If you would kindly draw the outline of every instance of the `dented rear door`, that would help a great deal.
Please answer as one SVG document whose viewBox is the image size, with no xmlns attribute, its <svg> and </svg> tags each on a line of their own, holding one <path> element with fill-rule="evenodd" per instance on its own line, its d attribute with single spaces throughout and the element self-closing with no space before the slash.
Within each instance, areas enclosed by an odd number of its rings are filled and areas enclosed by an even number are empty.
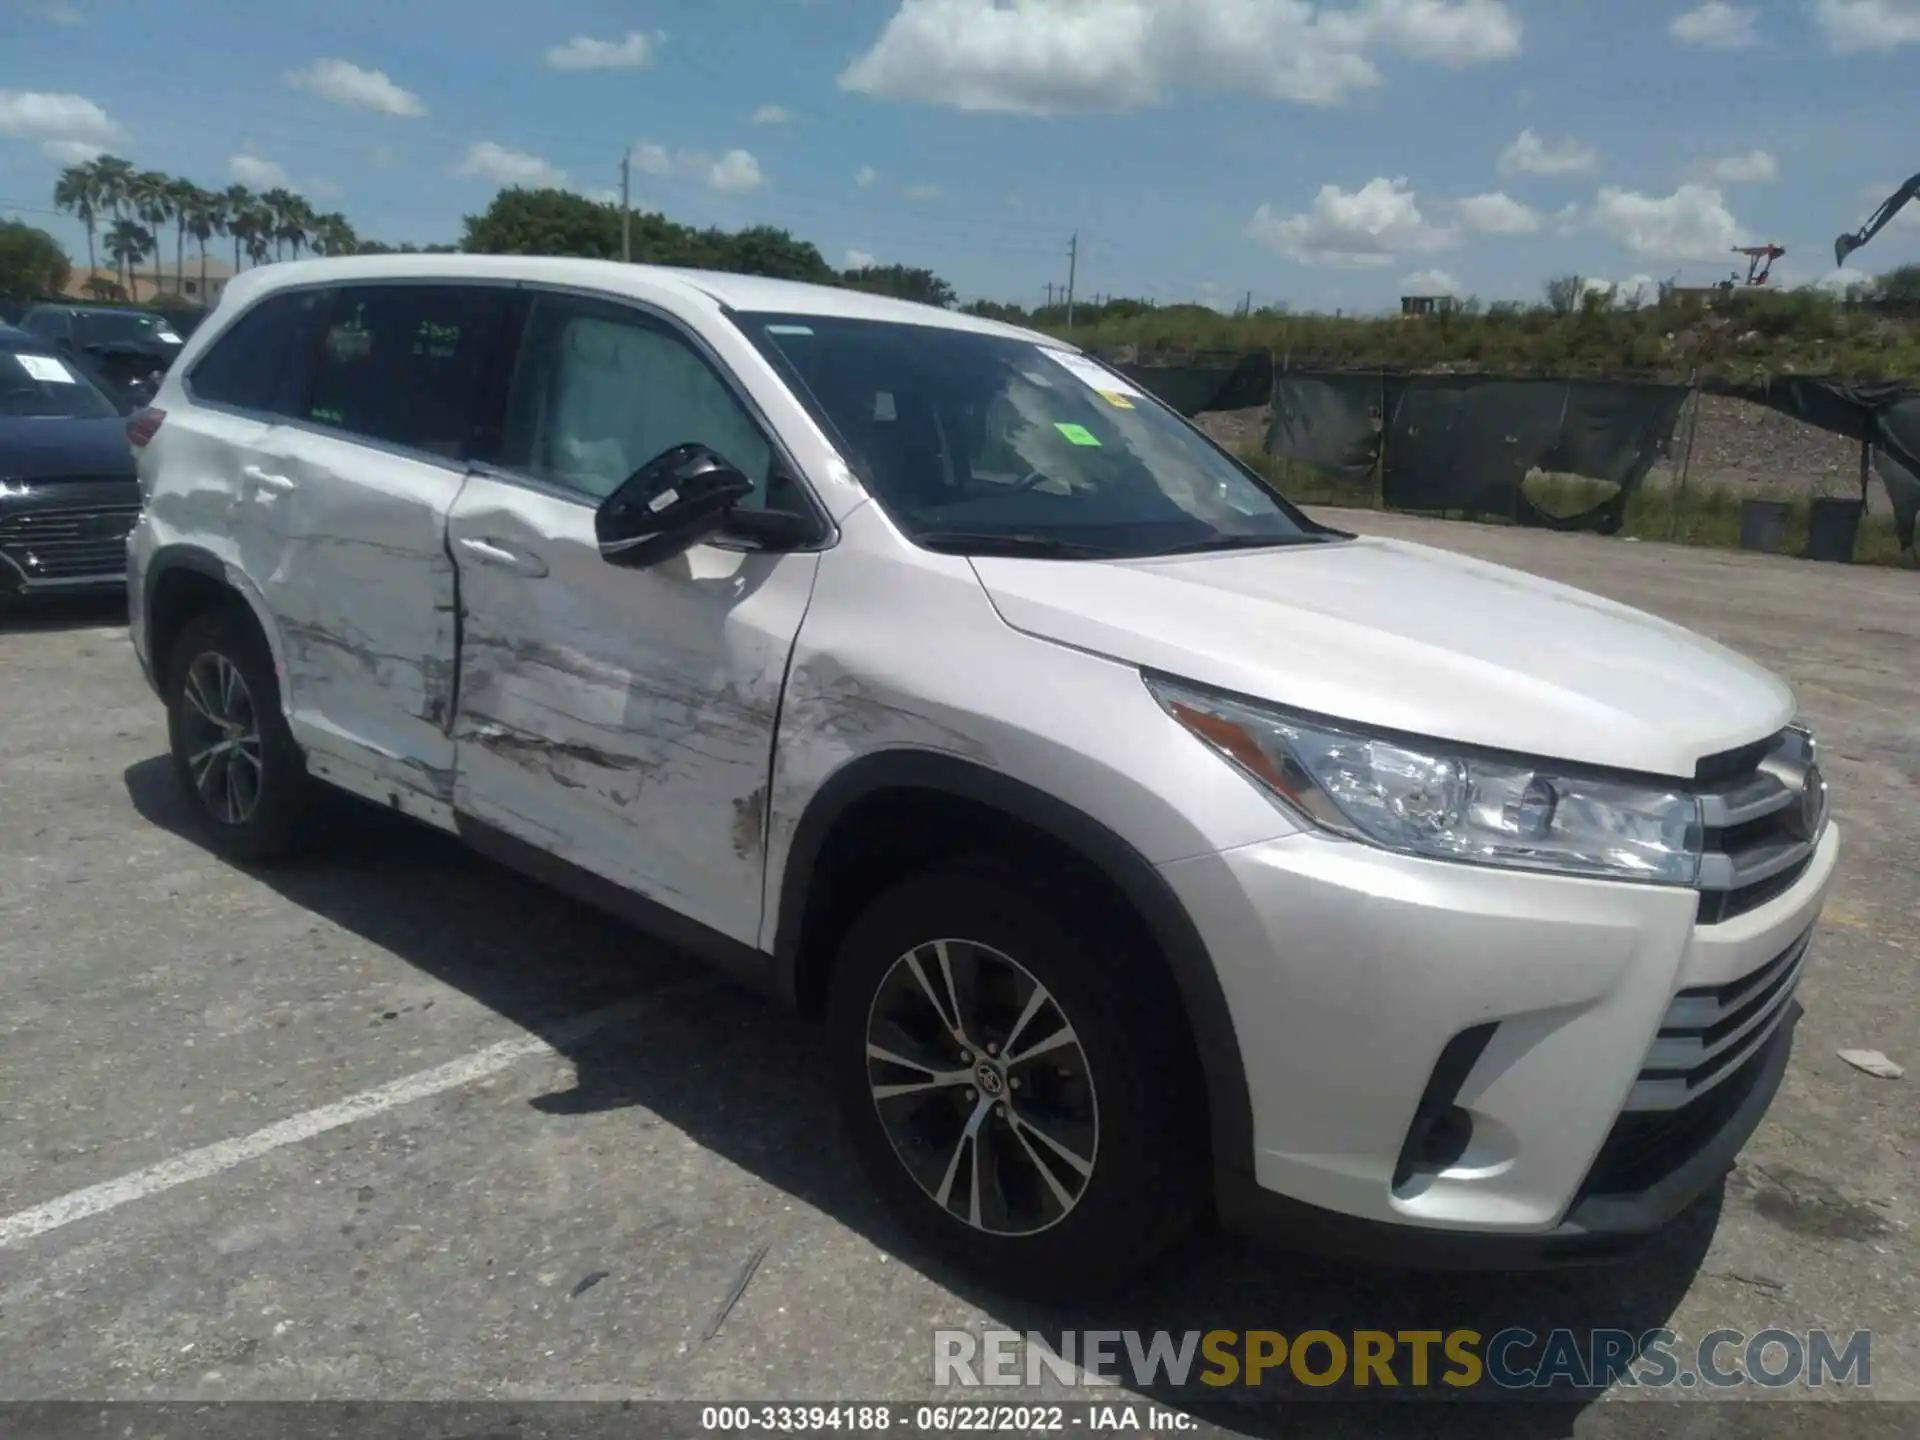
<svg viewBox="0 0 1920 1440">
<path fill-rule="evenodd" d="M 465 480 L 475 428 L 498 413 L 483 394 L 514 313 L 515 291 L 503 285 L 376 283 L 333 290 L 310 385 L 298 421 L 276 428 L 251 460 L 241 488 L 278 533 L 279 564 L 258 578 L 281 633 L 292 722 L 316 770 L 350 787 L 449 823 L 453 761 L 452 726 L 457 634 L 455 572 L 445 541 L 448 516 Z"/>
</svg>

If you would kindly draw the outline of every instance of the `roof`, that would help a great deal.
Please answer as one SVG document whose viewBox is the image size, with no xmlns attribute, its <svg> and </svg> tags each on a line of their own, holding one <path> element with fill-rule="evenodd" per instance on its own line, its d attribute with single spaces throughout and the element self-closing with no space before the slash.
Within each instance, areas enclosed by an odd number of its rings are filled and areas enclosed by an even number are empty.
<svg viewBox="0 0 1920 1440">
<path fill-rule="evenodd" d="M 444 254 L 343 257 L 267 264 L 242 272 L 227 287 L 228 304 L 258 290 L 298 284 L 340 283 L 388 278 L 488 278 L 580 286 L 646 300 L 664 288 L 687 300 L 738 310 L 863 319 L 993 334 L 1073 348 L 1040 333 L 960 312 L 834 286 L 730 273 L 581 258 Z"/>
</svg>

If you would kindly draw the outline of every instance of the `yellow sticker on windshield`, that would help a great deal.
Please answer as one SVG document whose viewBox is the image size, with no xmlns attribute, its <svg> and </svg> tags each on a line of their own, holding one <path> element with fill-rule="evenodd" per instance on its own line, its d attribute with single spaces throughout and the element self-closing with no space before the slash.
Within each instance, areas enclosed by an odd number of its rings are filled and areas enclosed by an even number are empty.
<svg viewBox="0 0 1920 1440">
<path fill-rule="evenodd" d="M 1101 441 L 1082 425 L 1069 423 L 1057 423 L 1055 427 L 1071 444 L 1084 447 L 1101 448 Z"/>
<path fill-rule="evenodd" d="M 1119 409 L 1130 410 L 1135 408 L 1132 402 L 1125 396 L 1117 392 L 1103 390 L 1096 392 L 1109 404 Z"/>
</svg>

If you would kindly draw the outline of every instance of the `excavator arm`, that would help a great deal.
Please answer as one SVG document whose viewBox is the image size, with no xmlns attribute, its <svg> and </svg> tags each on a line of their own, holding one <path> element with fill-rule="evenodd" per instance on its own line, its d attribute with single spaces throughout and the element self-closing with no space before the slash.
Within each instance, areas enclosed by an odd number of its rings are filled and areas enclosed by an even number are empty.
<svg viewBox="0 0 1920 1440">
<path fill-rule="evenodd" d="M 1920 175 L 1914 175 L 1879 207 L 1859 231 L 1837 237 L 1835 244 L 1836 265 L 1844 265 L 1849 255 L 1869 242 L 1911 201 L 1920 195 Z"/>
</svg>

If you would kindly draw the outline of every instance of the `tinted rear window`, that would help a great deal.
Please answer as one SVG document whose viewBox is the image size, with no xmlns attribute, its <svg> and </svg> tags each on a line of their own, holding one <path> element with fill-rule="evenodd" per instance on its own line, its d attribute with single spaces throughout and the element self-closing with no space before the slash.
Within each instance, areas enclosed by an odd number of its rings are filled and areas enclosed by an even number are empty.
<svg viewBox="0 0 1920 1440">
<path fill-rule="evenodd" d="M 121 413 L 120 409 L 88 380 L 74 363 L 48 351 L 0 350 L 0 417 L 22 417 L 88 419 L 109 418 Z"/>
<path fill-rule="evenodd" d="M 305 397 L 308 364 L 325 298 L 323 291 L 301 291 L 272 295 L 245 313 L 196 362 L 189 378 L 195 400 L 284 416 L 298 415 Z"/>
<path fill-rule="evenodd" d="M 385 284 L 341 288 L 332 296 L 305 414 L 308 419 L 364 437 L 452 458 L 463 458 L 471 448 L 482 379 L 495 359 L 513 299 L 511 290 L 479 285 Z"/>
</svg>

